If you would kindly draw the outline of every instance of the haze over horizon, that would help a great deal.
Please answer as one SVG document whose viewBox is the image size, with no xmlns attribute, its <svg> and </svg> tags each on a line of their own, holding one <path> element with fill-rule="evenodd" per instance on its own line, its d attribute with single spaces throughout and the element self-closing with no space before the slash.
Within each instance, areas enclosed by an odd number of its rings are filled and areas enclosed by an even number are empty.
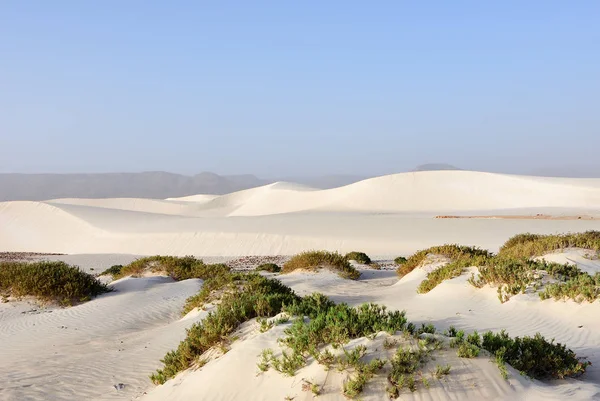
<svg viewBox="0 0 600 401">
<path fill-rule="evenodd" d="M 191 175 L 207 170 L 221 175 L 253 174 L 259 177 L 311 177 L 338 174 L 368 177 L 409 170 L 420 164 L 444 162 L 469 170 L 548 175 L 600 176 L 600 113 L 596 111 L 599 88 L 600 54 L 594 50 L 600 41 L 600 3 L 592 1 L 570 3 L 547 1 L 487 3 L 463 2 L 431 5 L 382 2 L 376 6 L 344 2 L 288 4 L 269 2 L 243 4 L 180 2 L 174 4 L 143 2 L 6 1 L 0 7 L 0 173 L 81 173 L 163 171 Z"/>
</svg>

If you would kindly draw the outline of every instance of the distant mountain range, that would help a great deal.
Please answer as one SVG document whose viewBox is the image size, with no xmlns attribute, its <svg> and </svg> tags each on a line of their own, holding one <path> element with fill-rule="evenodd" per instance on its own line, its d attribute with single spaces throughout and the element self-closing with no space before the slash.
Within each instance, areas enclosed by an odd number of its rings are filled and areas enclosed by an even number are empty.
<svg viewBox="0 0 600 401">
<path fill-rule="evenodd" d="M 205 172 L 192 176 L 188 176 L 163 172 L 144 172 L 136 173 L 61 174 L 0 174 L 0 201 L 21 200 L 45 200 L 61 198 L 106 198 L 127 197 L 160 199 L 200 194 L 224 194 L 269 184 L 278 181 L 290 181 L 321 189 L 333 188 L 357 182 L 368 177 L 338 175 L 334 175 L 311 178 L 303 178 L 261 179 L 253 175 L 221 175 Z"/>
<path fill-rule="evenodd" d="M 370 176 L 342 175 L 327 175 L 316 177 L 284 177 L 276 179 L 262 179 L 252 175 L 222 175 L 206 172 L 191 176 L 162 172 L 143 172 L 139 173 L 58 174 L 0 174 L 0 201 L 21 200 L 30 200 L 35 201 L 62 198 L 116 198 L 121 197 L 163 199 L 170 197 L 179 197 L 200 194 L 213 194 L 220 195 L 269 184 L 278 181 L 293 182 L 316 188 L 327 189 L 351 184 L 372 177 Z M 560 175 L 555 171 L 538 171 L 529 175 L 543 175 L 581 177 L 599 177 L 600 174 L 593 169 L 566 169 Z M 410 171 L 462 170 L 452 165 L 440 163 L 431 163 L 418 166 Z"/>
</svg>

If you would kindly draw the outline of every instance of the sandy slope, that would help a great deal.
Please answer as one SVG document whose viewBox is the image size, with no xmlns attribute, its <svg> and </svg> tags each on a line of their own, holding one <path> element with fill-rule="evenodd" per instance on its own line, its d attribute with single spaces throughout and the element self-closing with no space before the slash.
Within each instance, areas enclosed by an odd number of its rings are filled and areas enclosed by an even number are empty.
<svg viewBox="0 0 600 401">
<path fill-rule="evenodd" d="M 148 374 L 160 365 L 159 360 L 185 336 L 185 329 L 201 316 L 187 320 L 178 320 L 185 299 L 199 290 L 201 282 L 197 280 L 189 280 L 177 283 L 166 277 L 152 277 L 139 279 L 123 279 L 113 284 L 117 291 L 103 296 L 81 305 L 65 309 L 41 309 L 34 305 L 15 301 L 0 305 L 0 399 L 9 401 L 42 400 L 91 400 L 128 399 L 143 392 L 149 385 Z M 125 384 L 121 390 L 114 388 L 120 383 Z"/>
<path fill-rule="evenodd" d="M 64 199 L 42 202 L 0 202 L 0 251 L 58 252 L 81 255 L 56 256 L 95 272 L 117 263 L 126 263 L 136 255 L 161 254 L 212 256 L 229 255 L 290 255 L 306 249 L 361 250 L 373 256 L 403 256 L 430 245 L 453 242 L 496 250 L 512 234 L 524 232 L 549 233 L 600 229 L 600 220 L 435 219 L 436 215 L 498 215 L 539 214 L 600 216 L 600 180 L 523 177 L 459 171 L 442 171 L 399 174 L 376 178 L 330 190 L 317 190 L 291 184 L 279 183 L 222 196 L 204 196 L 165 200 L 127 199 Z M 182 320 L 178 317 L 185 299 L 201 287 L 197 280 L 175 283 L 165 278 L 126 279 L 115 284 L 119 290 L 73 308 L 41 310 L 19 301 L 0 305 L 0 400 L 73 400 L 130 399 L 152 388 L 147 378 L 167 351 L 177 346 L 187 327 L 203 315 Z M 406 310 L 412 322 L 431 322 L 442 329 L 452 325 L 470 330 L 507 329 L 513 336 L 538 332 L 564 342 L 594 363 L 584 378 L 552 385 L 529 381 L 515 374 L 509 383 L 502 380 L 495 366 L 482 356 L 476 361 L 455 360 L 451 354 L 443 357 L 457 367 L 449 382 L 435 385 L 429 393 L 417 392 L 402 399 L 436 400 L 519 399 L 600 399 L 600 303 L 578 305 L 572 302 L 540 301 L 535 295 L 520 295 L 501 305 L 492 289 L 477 290 L 466 283 L 467 275 L 444 283 L 426 295 L 418 295 L 415 290 L 427 270 L 416 270 L 398 282 L 393 273 L 368 271 L 360 282 L 344 281 L 333 275 L 291 274 L 280 278 L 302 295 L 316 290 L 353 305 L 371 301 Z M 313 398 L 300 390 L 300 377 L 327 381 L 314 367 L 308 367 L 294 380 L 271 373 L 256 377 L 256 356 L 263 347 L 275 348 L 282 326 L 261 335 L 252 323 L 243 328 L 242 338 L 227 355 L 194 372 L 188 372 L 145 396 L 146 400 L 281 400 L 289 394 L 300 400 Z M 551 255 L 552 260 L 577 262 L 586 271 L 598 271 L 600 265 L 576 249 L 563 254 Z M 339 399 L 339 378 L 330 378 L 323 399 Z M 369 389 L 364 399 L 379 399 Z M 121 391 L 112 386 L 124 383 Z"/>
<path fill-rule="evenodd" d="M 244 400 L 282 400 L 288 395 L 297 400 L 309 400 L 313 397 L 301 390 L 301 379 L 306 378 L 324 385 L 323 400 L 344 400 L 339 391 L 344 375 L 328 374 L 314 364 L 303 369 L 292 379 L 271 371 L 257 376 L 258 354 L 265 348 L 279 349 L 277 341 L 285 325 L 260 334 L 256 321 L 248 322 L 238 332 L 239 338 L 228 353 L 198 370 L 187 371 L 162 386 L 154 387 L 147 376 L 160 365 L 159 360 L 184 337 L 184 328 L 206 315 L 193 312 L 182 319 L 179 314 L 186 297 L 197 292 L 200 287 L 198 279 L 175 283 L 163 276 L 136 279 L 126 278 L 113 283 L 116 291 L 75 307 L 64 309 L 41 309 L 25 302 L 12 301 L 0 306 L 0 400 L 127 400 L 141 396 L 143 401 Z M 404 393 L 401 399 L 420 400 L 592 400 L 600 398 L 600 303 L 578 305 L 573 302 L 541 301 L 533 294 L 517 295 L 504 305 L 499 302 L 492 288 L 476 289 L 467 283 L 468 274 L 443 283 L 427 294 L 417 294 L 415 289 L 428 272 L 440 263 L 436 262 L 430 266 L 424 266 L 399 280 L 393 271 L 364 270 L 360 281 L 344 280 L 331 273 L 277 275 L 280 280 L 301 295 L 322 291 L 336 301 L 356 305 L 366 302 L 376 302 L 397 310 L 406 310 L 408 319 L 416 323 L 432 323 L 442 330 L 450 326 L 477 331 L 507 329 L 511 335 L 530 335 L 537 332 L 566 344 L 593 363 L 584 377 L 555 383 L 543 383 L 526 379 L 513 371 L 509 381 L 504 381 L 497 369 L 484 355 L 474 360 L 459 359 L 452 350 L 442 352 L 426 369 L 432 369 L 436 363 L 453 365 L 452 371 L 447 380 L 433 382 L 430 391 L 421 390 L 413 394 Z M 127 263 L 133 256 L 123 255 L 62 255 L 51 258 L 80 264 L 89 271 L 92 266 L 99 269 L 114 263 Z M 584 257 L 585 252 L 579 249 L 548 255 L 545 259 L 562 262 L 569 261 L 590 272 L 600 271 L 600 261 Z M 385 379 L 381 378 L 368 385 L 363 400 L 384 400 Z M 381 344 L 386 335 L 382 334 L 373 341 L 355 340 L 350 347 L 363 343 L 383 356 Z"/>
<path fill-rule="evenodd" d="M 507 329 L 511 335 L 532 335 L 539 331 L 545 336 L 567 344 L 582 356 L 588 357 L 593 363 L 583 380 L 572 379 L 551 384 L 528 379 L 511 370 L 511 380 L 503 380 L 496 366 L 484 354 L 474 360 L 457 359 L 455 351 L 442 352 L 427 370 L 439 363 L 453 365 L 452 373 L 446 381 L 434 382 L 431 389 L 402 394 L 401 400 L 562 400 L 566 399 L 585 400 L 600 399 L 600 323 L 597 318 L 600 311 L 600 303 L 578 305 L 572 302 L 540 301 L 537 296 L 521 295 L 501 305 L 492 289 L 477 289 L 467 284 L 465 275 L 442 284 L 428 294 L 418 295 L 415 288 L 426 275 L 425 269 L 418 269 L 394 284 L 373 277 L 387 274 L 383 272 L 365 272 L 366 280 L 355 282 L 341 279 L 332 274 L 292 274 L 278 277 L 302 295 L 316 291 L 324 293 L 339 302 L 346 302 L 355 305 L 365 302 L 376 302 L 394 309 L 406 310 L 411 321 L 418 323 L 432 323 L 442 330 L 452 325 L 460 328 L 480 331 Z M 327 373 L 316 364 L 309 365 L 290 378 L 273 371 L 258 375 L 256 365 L 260 352 L 266 348 L 280 350 L 276 339 L 282 336 L 286 325 L 278 326 L 266 333 L 259 333 L 258 324 L 249 324 L 240 331 L 242 340 L 233 346 L 231 351 L 197 371 L 188 371 L 152 391 L 142 399 L 146 401 L 170 400 L 174 401 L 209 400 L 281 400 L 290 395 L 296 400 L 309 400 L 313 397 L 301 390 L 302 378 L 324 385 L 324 393 L 318 398 L 325 400 L 341 400 L 340 387 L 344 376 L 333 372 Z M 385 400 L 385 380 L 379 379 L 370 385 L 361 400 Z M 383 332 L 375 341 L 362 340 L 354 341 L 349 347 L 363 343 L 371 349 L 382 350 L 381 343 L 386 336 Z"/>
<path fill-rule="evenodd" d="M 0 250 L 71 253 L 188 254 L 216 256 L 291 254 L 311 248 L 327 248 L 344 252 L 357 248 L 376 255 L 408 254 L 424 246 L 448 242 L 458 242 L 492 248 L 513 234 L 525 231 L 548 233 L 600 229 L 600 220 L 546 220 L 500 221 L 496 219 L 432 219 L 437 215 L 534 215 L 538 213 L 573 216 L 579 214 L 600 217 L 600 180 L 527 177 L 460 171 L 437 171 L 399 174 L 374 178 L 331 190 L 317 190 L 295 184 L 278 183 L 221 196 L 202 196 L 165 200 L 131 199 L 61 199 L 42 202 L 0 202 Z"/>
</svg>

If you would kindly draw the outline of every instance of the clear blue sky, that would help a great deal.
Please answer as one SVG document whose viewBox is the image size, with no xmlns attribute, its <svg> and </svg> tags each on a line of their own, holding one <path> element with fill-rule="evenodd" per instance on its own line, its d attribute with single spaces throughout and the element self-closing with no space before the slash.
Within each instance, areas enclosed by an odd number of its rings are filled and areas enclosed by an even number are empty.
<svg viewBox="0 0 600 401">
<path fill-rule="evenodd" d="M 162 170 L 190 174 L 208 170 L 223 174 L 252 173 L 262 176 L 344 174 L 382 174 L 406 170 L 425 162 L 447 162 L 464 168 L 513 172 L 564 166 L 600 166 L 600 1 L 431 1 L 427 2 L 303 1 L 35 1 L 7 0 L 0 2 L 0 172 L 100 172 Z"/>
</svg>

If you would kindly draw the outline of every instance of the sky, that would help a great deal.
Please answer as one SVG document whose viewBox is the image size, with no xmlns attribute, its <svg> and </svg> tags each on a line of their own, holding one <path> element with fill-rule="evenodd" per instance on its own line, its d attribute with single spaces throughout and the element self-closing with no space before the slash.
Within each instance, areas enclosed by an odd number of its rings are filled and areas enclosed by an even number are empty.
<svg viewBox="0 0 600 401">
<path fill-rule="evenodd" d="M 405 171 L 424 163 L 449 163 L 465 169 L 510 172 L 529 172 L 541 169 L 600 168 L 600 2 L 596 1 L 377 1 L 112 1 L 35 1 L 5 0 L 0 2 L 0 172 L 49 173 L 166 171 L 187 174 L 210 171 L 222 174 L 253 174 L 264 176 L 345 174 L 374 175 Z"/>
</svg>

